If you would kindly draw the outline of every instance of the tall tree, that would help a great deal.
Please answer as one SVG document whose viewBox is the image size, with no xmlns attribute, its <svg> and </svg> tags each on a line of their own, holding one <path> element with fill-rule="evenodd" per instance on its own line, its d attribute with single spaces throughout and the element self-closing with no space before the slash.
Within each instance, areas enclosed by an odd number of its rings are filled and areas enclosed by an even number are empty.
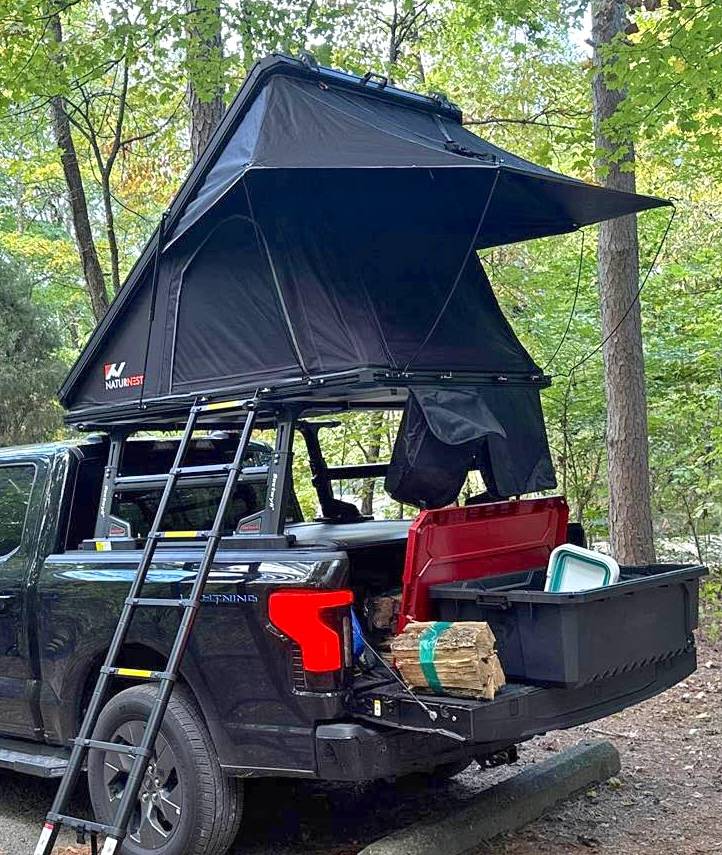
<svg viewBox="0 0 722 855">
<path fill-rule="evenodd" d="M 186 0 L 187 26 L 188 99 L 191 123 L 190 133 L 193 162 L 197 161 L 207 145 L 215 129 L 224 116 L 223 44 L 220 0 Z"/>
<path fill-rule="evenodd" d="M 61 411 L 54 399 L 56 390 L 66 368 L 59 355 L 62 345 L 62 331 L 58 316 L 33 302 L 33 282 L 23 268 L 15 264 L 10 264 L 0 256 L 0 441 L 3 445 L 45 440 L 61 429 Z"/>
<path fill-rule="evenodd" d="M 609 528 L 612 550 L 621 563 L 638 564 L 653 563 L 654 552 L 649 479 L 647 413 L 640 303 L 638 298 L 639 278 L 639 248 L 636 217 L 631 215 L 602 223 L 599 229 L 598 248 L 598 273 L 600 293 L 607 408 L 606 436 L 609 491 Z M 593 101 L 595 140 L 598 153 L 598 177 L 606 187 L 629 192 L 635 192 L 635 152 L 630 133 L 626 139 L 608 133 L 608 122 L 625 98 L 625 91 L 611 84 L 605 72 L 608 64 L 613 61 L 613 44 L 627 27 L 625 0 L 592 0 L 592 35 L 596 72 L 593 79 Z"/>
<path fill-rule="evenodd" d="M 99 260 L 88 212 L 88 207 L 77 154 L 72 135 L 71 124 L 63 95 L 55 94 L 50 101 L 53 128 L 56 142 L 60 151 L 63 170 L 68 192 L 74 230 L 80 259 L 93 313 L 96 321 L 100 321 L 106 313 L 109 303 L 105 279 Z M 56 11 L 49 16 L 49 30 L 50 36 L 56 47 L 60 61 L 62 62 L 63 33 L 60 13 Z"/>
</svg>

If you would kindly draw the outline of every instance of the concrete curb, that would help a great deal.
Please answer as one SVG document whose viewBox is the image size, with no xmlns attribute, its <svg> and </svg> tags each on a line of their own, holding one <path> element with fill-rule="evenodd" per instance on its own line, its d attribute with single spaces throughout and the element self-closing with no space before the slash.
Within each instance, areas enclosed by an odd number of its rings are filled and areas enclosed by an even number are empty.
<svg viewBox="0 0 722 855">
<path fill-rule="evenodd" d="M 536 819 L 557 803 L 597 782 L 604 781 L 618 772 L 621 767 L 619 754 L 614 746 L 605 740 L 581 743 L 521 772 L 517 775 L 490 788 L 459 809 L 438 819 L 419 822 L 378 840 L 362 849 L 358 855 L 461 855 L 499 834 L 516 830 Z"/>
</svg>

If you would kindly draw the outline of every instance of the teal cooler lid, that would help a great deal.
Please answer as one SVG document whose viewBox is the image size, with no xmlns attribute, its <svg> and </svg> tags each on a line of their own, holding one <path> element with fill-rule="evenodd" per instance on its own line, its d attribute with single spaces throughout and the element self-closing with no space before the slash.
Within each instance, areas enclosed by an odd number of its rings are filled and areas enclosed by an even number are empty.
<svg viewBox="0 0 722 855">
<path fill-rule="evenodd" d="M 603 587 L 616 583 L 619 578 L 619 566 L 614 559 L 600 553 L 570 544 L 564 544 L 554 549 L 549 558 L 545 591 L 555 593 L 580 591 Z"/>
</svg>

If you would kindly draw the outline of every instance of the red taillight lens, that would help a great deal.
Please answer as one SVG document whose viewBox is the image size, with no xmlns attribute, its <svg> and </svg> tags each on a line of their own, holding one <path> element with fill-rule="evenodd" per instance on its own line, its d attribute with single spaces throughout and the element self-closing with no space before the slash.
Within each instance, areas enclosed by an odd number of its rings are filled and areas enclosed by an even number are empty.
<svg viewBox="0 0 722 855">
<path fill-rule="evenodd" d="M 346 590 L 335 591 L 296 590 L 273 592 L 269 598 L 269 617 L 273 626 L 297 643 L 301 649 L 303 669 L 310 672 L 326 672 L 340 670 L 343 664 L 342 641 L 338 628 L 334 628 L 325 620 L 329 610 L 350 606 L 353 601 L 353 592 Z"/>
</svg>

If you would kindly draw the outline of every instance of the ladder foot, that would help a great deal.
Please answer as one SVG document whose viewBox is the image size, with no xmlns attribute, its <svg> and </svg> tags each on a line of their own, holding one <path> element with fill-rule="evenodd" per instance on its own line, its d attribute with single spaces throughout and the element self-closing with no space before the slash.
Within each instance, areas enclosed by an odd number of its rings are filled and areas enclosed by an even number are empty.
<svg viewBox="0 0 722 855">
<path fill-rule="evenodd" d="M 47 855 L 51 852 L 58 834 L 59 830 L 53 822 L 46 822 L 44 825 L 36 847 L 34 851 L 34 855 Z"/>
</svg>

